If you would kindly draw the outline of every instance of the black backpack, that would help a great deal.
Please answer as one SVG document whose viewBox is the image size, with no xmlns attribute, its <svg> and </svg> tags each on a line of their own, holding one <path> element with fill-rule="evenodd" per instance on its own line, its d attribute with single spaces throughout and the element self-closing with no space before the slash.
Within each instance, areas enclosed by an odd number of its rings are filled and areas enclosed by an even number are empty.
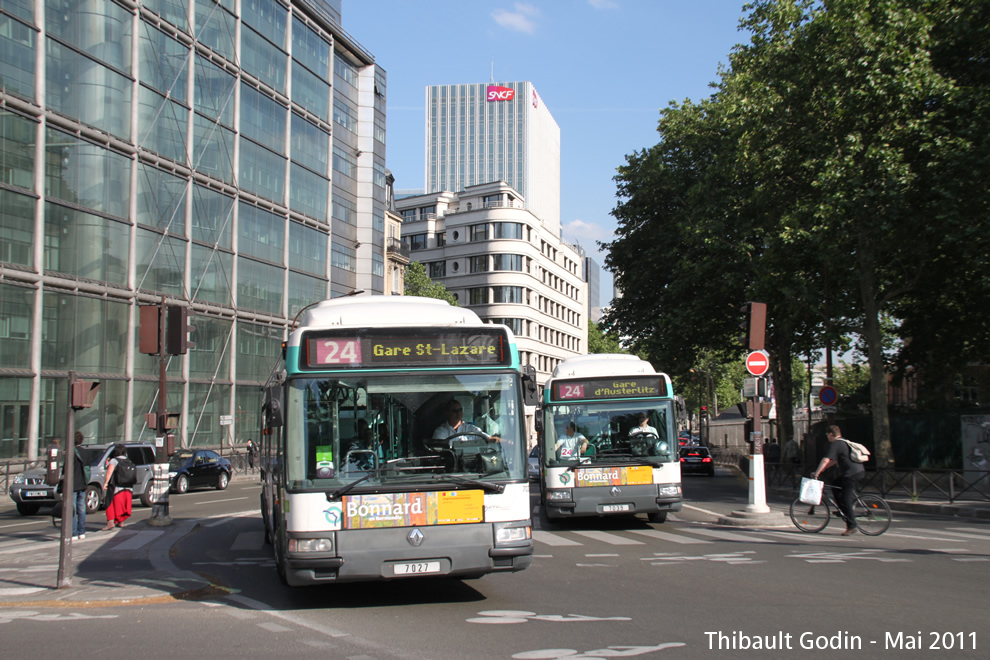
<svg viewBox="0 0 990 660">
<path fill-rule="evenodd" d="M 123 488 L 133 487 L 137 482 L 136 466 L 132 461 L 122 456 L 117 458 L 117 464 L 114 470 L 113 476 L 115 481 L 116 486 Z"/>
</svg>

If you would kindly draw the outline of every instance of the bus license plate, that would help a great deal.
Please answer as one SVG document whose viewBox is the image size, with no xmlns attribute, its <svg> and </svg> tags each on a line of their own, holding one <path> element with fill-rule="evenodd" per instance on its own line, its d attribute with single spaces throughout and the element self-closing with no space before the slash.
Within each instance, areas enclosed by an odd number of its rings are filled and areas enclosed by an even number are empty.
<svg viewBox="0 0 990 660">
<path fill-rule="evenodd" d="M 627 512 L 631 510 L 631 505 L 627 504 L 616 504 L 614 505 L 603 505 L 603 512 L 609 513 L 610 512 Z"/>
<path fill-rule="evenodd" d="M 46 497 L 48 493 L 45 491 L 27 491 L 22 494 L 26 497 Z"/>
<path fill-rule="evenodd" d="M 440 573 L 440 561 L 429 561 L 427 562 L 418 562 L 400 563 L 393 565 L 394 575 L 400 575 Z"/>
</svg>

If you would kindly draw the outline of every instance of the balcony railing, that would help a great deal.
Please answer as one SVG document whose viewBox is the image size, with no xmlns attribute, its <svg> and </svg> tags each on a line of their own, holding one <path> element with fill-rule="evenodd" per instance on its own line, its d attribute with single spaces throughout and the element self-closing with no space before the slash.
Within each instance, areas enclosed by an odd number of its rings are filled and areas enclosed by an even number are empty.
<svg viewBox="0 0 990 660">
<path fill-rule="evenodd" d="M 389 254 L 396 254 L 399 256 L 408 260 L 410 256 L 410 248 L 400 240 L 395 238 L 388 238 L 386 247 Z"/>
</svg>

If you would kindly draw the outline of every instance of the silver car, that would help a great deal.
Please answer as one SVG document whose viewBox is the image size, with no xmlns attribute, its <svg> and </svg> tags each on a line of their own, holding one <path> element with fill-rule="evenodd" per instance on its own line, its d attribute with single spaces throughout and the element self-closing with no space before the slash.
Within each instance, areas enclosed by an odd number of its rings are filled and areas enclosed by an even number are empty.
<svg viewBox="0 0 990 660">
<path fill-rule="evenodd" d="M 42 468 L 35 468 L 23 472 L 15 477 L 9 489 L 9 494 L 21 515 L 27 516 L 36 514 L 43 507 L 51 507 L 61 499 L 61 492 L 56 492 L 56 487 L 45 484 L 46 469 Z M 103 485 L 106 466 L 114 444 L 107 445 L 82 445 L 79 449 L 79 454 L 90 468 L 90 477 L 86 491 L 86 503 L 87 513 L 94 513 L 103 507 L 105 496 Z M 155 457 L 155 450 L 152 445 L 141 443 L 125 444 L 128 458 L 137 466 L 137 482 L 133 488 L 134 497 L 139 498 L 143 506 L 151 506 L 150 485 Z"/>
</svg>

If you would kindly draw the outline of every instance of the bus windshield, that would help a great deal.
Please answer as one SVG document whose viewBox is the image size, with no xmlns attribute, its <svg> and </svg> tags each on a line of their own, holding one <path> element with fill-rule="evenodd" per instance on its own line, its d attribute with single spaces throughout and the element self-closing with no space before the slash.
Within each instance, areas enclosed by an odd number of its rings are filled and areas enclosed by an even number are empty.
<svg viewBox="0 0 990 660">
<path fill-rule="evenodd" d="M 473 481 L 525 480 L 524 412 L 518 409 L 519 376 L 511 373 L 461 374 L 443 375 L 366 375 L 292 378 L 287 383 L 285 419 L 287 486 L 292 490 L 336 490 L 352 484 L 355 490 L 380 487 L 384 483 L 395 485 Z"/>
<path fill-rule="evenodd" d="M 546 407 L 543 455 L 549 467 L 580 464 L 665 463 L 675 461 L 677 446 L 673 441 L 675 417 L 673 403 L 667 399 L 636 402 L 627 401 L 553 405 Z"/>
</svg>

